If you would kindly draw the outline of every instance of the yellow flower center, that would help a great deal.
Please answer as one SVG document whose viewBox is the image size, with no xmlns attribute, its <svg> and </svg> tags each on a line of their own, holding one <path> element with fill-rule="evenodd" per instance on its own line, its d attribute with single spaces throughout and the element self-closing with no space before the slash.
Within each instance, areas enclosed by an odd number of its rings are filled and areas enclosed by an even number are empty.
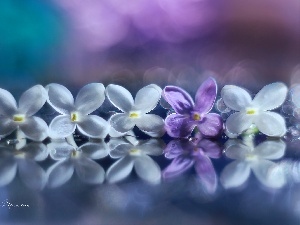
<svg viewBox="0 0 300 225">
<path fill-rule="evenodd" d="M 138 118 L 139 117 L 139 113 L 135 112 L 131 112 L 129 115 L 130 118 Z"/>
<path fill-rule="evenodd" d="M 13 116 L 13 121 L 16 122 L 24 122 L 25 118 L 25 115 L 21 114 L 17 114 Z"/>
<path fill-rule="evenodd" d="M 131 155 L 139 155 L 140 154 L 140 150 L 138 149 L 131 149 L 130 152 Z"/>
<path fill-rule="evenodd" d="M 254 109 L 248 109 L 246 112 L 246 114 L 251 115 L 255 114 L 256 112 L 256 110 Z"/>
<path fill-rule="evenodd" d="M 195 113 L 193 116 L 193 118 L 196 122 L 197 121 L 201 120 L 201 116 L 199 114 Z"/>
<path fill-rule="evenodd" d="M 78 114 L 79 113 L 74 112 L 72 114 L 71 112 L 70 118 L 72 122 L 77 122 L 79 118 L 77 117 L 79 117 Z"/>
</svg>

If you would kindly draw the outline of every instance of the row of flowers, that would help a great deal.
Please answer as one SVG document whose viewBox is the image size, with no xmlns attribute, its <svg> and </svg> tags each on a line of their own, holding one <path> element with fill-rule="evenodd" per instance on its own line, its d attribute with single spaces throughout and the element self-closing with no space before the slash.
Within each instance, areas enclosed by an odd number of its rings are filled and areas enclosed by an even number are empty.
<svg viewBox="0 0 300 225">
<path fill-rule="evenodd" d="M 122 86 L 111 84 L 106 87 L 100 83 L 92 83 L 85 86 L 80 90 L 75 99 L 69 90 L 60 84 L 50 84 L 45 87 L 37 85 L 24 92 L 17 103 L 14 97 L 6 90 L 0 88 L 0 137 L 7 136 L 17 129 L 23 132 L 27 138 L 37 141 L 42 141 L 48 136 L 55 139 L 68 137 L 77 129 L 81 134 L 94 138 L 104 138 L 109 134 L 112 138 L 124 135 L 136 126 L 142 131 L 152 137 L 161 137 L 166 131 L 171 137 L 180 138 L 189 137 L 195 128 L 201 134 L 206 137 L 215 137 L 225 131 L 228 136 L 237 136 L 254 126 L 261 132 L 268 136 L 283 136 L 286 132 L 286 126 L 284 118 L 278 113 L 270 111 L 282 105 L 286 98 L 288 90 L 285 84 L 278 82 L 267 85 L 252 99 L 251 95 L 245 89 L 232 85 L 225 85 L 221 91 L 221 97 L 225 105 L 234 112 L 227 118 L 225 126 L 220 115 L 210 112 L 214 106 L 217 94 L 217 84 L 213 78 L 207 78 L 196 91 L 195 102 L 185 90 L 175 86 L 166 86 L 163 90 L 158 86 L 154 84 L 149 85 L 139 90 L 134 100 L 129 91 Z M 107 121 L 97 115 L 90 115 L 102 105 L 106 97 L 121 112 L 113 114 Z M 49 125 L 42 119 L 35 115 L 43 106 L 47 102 L 60 114 L 53 119 Z M 149 114 L 157 105 L 162 95 L 173 111 L 164 120 L 159 115 Z"/>
<path fill-rule="evenodd" d="M 259 181 L 265 186 L 271 188 L 281 188 L 286 184 L 288 176 L 293 175 L 289 169 L 282 163 L 272 161 L 280 159 L 284 156 L 286 147 L 285 143 L 279 139 L 265 140 L 256 146 L 253 141 L 253 136 L 248 136 L 243 139 L 229 139 L 225 144 L 224 156 L 234 161 L 225 166 L 218 179 L 212 160 L 219 159 L 222 155 L 221 147 L 217 143 L 207 139 L 200 139 L 196 137 L 192 140 L 173 140 L 166 145 L 161 139 L 139 140 L 132 136 L 113 138 L 107 143 L 100 139 L 92 139 L 78 147 L 73 139 L 61 140 L 54 140 L 46 145 L 40 142 L 33 142 L 26 144 L 26 139 L 21 139 L 17 146 L 1 143 L 0 148 L 0 187 L 9 184 L 14 178 L 18 170 L 20 178 L 27 186 L 33 189 L 41 189 L 47 186 L 51 188 L 58 187 L 69 181 L 75 172 L 82 182 L 90 184 L 100 184 L 106 181 L 110 183 L 118 182 L 128 177 L 134 168 L 137 175 L 143 180 L 157 185 L 162 180 L 172 180 L 194 167 L 197 176 L 208 193 L 214 193 L 220 181 L 224 188 L 230 188 L 239 187 L 246 183 L 252 170 Z M 155 162 L 156 156 L 163 155 L 168 159 L 172 160 L 170 164 L 161 171 L 160 166 Z M 93 161 L 108 157 L 117 160 L 105 171 L 99 162 Z M 48 156 L 56 162 L 45 171 L 37 162 L 46 160 Z"/>
</svg>

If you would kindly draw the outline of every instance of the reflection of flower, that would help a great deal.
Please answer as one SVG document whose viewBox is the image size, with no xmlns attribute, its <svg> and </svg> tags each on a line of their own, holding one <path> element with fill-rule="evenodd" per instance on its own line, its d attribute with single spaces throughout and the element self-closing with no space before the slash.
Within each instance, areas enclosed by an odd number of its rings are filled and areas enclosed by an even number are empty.
<svg viewBox="0 0 300 225">
<path fill-rule="evenodd" d="M 195 103 L 189 94 L 182 89 L 178 87 L 174 86 L 166 86 L 163 91 L 163 96 L 168 103 L 172 106 L 176 113 L 168 116 L 165 121 L 166 125 L 166 129 L 168 134 L 173 137 L 188 137 L 196 126 L 203 135 L 208 136 L 215 136 L 219 134 L 223 127 L 222 119 L 221 119 L 220 115 L 212 113 L 208 113 L 212 108 L 216 97 L 217 89 L 216 81 L 212 78 L 208 78 L 199 88 L 197 91 L 195 99 Z"/>
<path fill-rule="evenodd" d="M 0 136 L 5 136 L 11 133 L 18 128 L 30 139 L 37 141 L 43 141 L 47 136 L 48 127 L 45 121 L 40 118 L 33 115 L 39 111 L 45 103 L 47 98 L 47 94 L 44 88 L 40 85 L 36 85 L 24 92 L 20 98 L 18 106 L 13 96 L 7 91 L 3 89 L 0 89 Z"/>
<path fill-rule="evenodd" d="M 66 137 L 70 135 L 74 132 L 77 127 L 80 132 L 85 135 L 90 137 L 101 138 L 105 138 L 109 131 L 109 124 L 105 120 L 98 116 L 94 115 L 87 115 L 94 111 L 101 106 L 105 98 L 104 89 L 105 91 L 103 84 L 99 83 L 92 83 L 83 87 L 79 92 L 75 100 L 70 92 L 67 88 L 61 85 L 57 84 L 51 84 L 47 85 L 46 89 L 48 90 L 48 103 L 58 112 L 62 114 L 58 116 L 53 119 L 49 126 L 49 133 L 51 137 L 56 138 Z"/>
<path fill-rule="evenodd" d="M 139 141 L 133 144 L 125 141 L 122 139 L 113 139 L 109 142 L 110 152 L 110 156 L 113 158 L 122 158 L 109 167 L 107 174 L 107 180 L 112 183 L 117 182 L 126 178 L 131 173 L 133 166 L 137 174 L 140 178 L 151 183 L 159 183 L 161 176 L 161 172 L 160 168 L 154 160 L 147 155 L 152 155 L 156 156 L 161 155 L 163 150 L 164 144 L 161 140 L 156 139 L 152 139 L 144 141 Z"/>
<path fill-rule="evenodd" d="M 191 141 L 185 140 L 174 140 L 169 143 L 165 150 L 165 156 L 168 158 L 173 159 L 172 163 L 163 171 L 163 178 L 169 178 L 177 176 L 181 174 L 190 168 L 194 165 L 196 171 L 199 177 L 203 182 L 209 192 L 215 192 L 217 185 L 217 177 L 212 163 L 210 158 L 219 158 L 221 155 L 221 150 L 219 146 L 215 143 L 207 139 L 203 139 L 195 143 Z"/>
<path fill-rule="evenodd" d="M 25 184 L 27 186 L 32 189 L 39 190 L 43 189 L 47 181 L 47 177 L 45 171 L 35 162 L 45 160 L 48 156 L 48 152 L 45 144 L 32 142 L 19 149 L 16 149 L 9 146 L 1 145 L 0 148 L 0 186 L 4 186 L 10 183 L 14 178 L 18 170 L 21 179 Z"/>
<path fill-rule="evenodd" d="M 235 159 L 235 161 L 226 166 L 222 172 L 220 177 L 222 185 L 226 188 L 238 187 L 245 183 L 249 176 L 252 168 L 255 175 L 260 182 L 264 185 L 268 187 L 275 188 L 280 188 L 285 184 L 286 180 L 282 169 L 274 162 L 270 161 L 283 157 L 285 150 L 286 146 L 284 142 L 280 140 L 269 140 L 265 141 L 258 145 L 259 146 L 254 147 L 252 141 L 243 141 L 237 140 L 230 140 L 228 144 L 229 146 L 225 152 L 226 156 L 229 158 Z"/>
<path fill-rule="evenodd" d="M 59 161 L 53 165 L 47 170 L 48 178 L 48 186 L 53 188 L 58 187 L 62 185 L 68 181 L 72 176 L 75 170 L 80 180 L 85 183 L 92 184 L 98 184 L 103 182 L 105 177 L 105 172 L 103 168 L 97 163 L 93 160 L 106 157 L 108 154 L 108 148 L 106 144 L 103 140 L 94 140 L 86 143 L 77 148 L 63 140 L 56 140 L 51 142 L 48 146 L 49 153 L 52 159 Z"/>
<path fill-rule="evenodd" d="M 119 109 L 125 113 L 117 113 L 110 118 L 110 123 L 114 130 L 121 133 L 125 133 L 132 129 L 135 125 L 141 130 L 151 136 L 156 137 L 161 137 L 164 133 L 164 123 L 163 119 L 159 116 L 152 114 L 146 114 L 155 108 L 161 96 L 161 88 L 154 84 L 149 85 L 139 90 L 134 101 L 133 98 L 129 91 L 122 87 L 118 85 L 111 84 L 107 86 L 106 91 L 107 96 L 111 103 Z"/>
<path fill-rule="evenodd" d="M 270 112 L 267 110 L 272 110 L 282 105 L 285 100 L 288 90 L 286 86 L 282 83 L 276 82 L 278 83 L 273 83 L 266 86 L 259 91 L 253 100 L 250 95 L 247 91 L 239 87 L 232 85 L 227 85 L 223 88 L 221 92 L 222 98 L 225 104 L 230 108 L 238 112 L 235 113 L 229 116 L 226 122 L 226 127 L 229 132 L 235 134 L 240 134 L 251 126 L 251 124 L 255 124 L 261 132 L 269 136 L 283 136 L 286 132 L 286 127 L 284 118 L 280 115 L 274 112 Z"/>
</svg>

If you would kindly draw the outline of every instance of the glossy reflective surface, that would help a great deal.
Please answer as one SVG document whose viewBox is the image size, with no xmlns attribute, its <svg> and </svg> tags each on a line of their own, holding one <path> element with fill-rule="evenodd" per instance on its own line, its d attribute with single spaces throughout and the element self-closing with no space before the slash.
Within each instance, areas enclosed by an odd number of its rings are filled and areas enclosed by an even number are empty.
<svg viewBox="0 0 300 225">
<path fill-rule="evenodd" d="M 85 139 L 76 135 L 74 139 L 62 140 L 48 140 L 44 143 L 35 143 L 20 139 L 5 139 L 1 140 L 0 185 L 1 204 L 0 213 L 2 223 L 32 222 L 38 224 L 42 223 L 51 224 L 55 223 L 72 224 L 76 223 L 85 224 L 248 224 L 295 224 L 299 221 L 300 199 L 299 194 L 300 190 L 299 181 L 300 164 L 295 140 L 287 142 L 283 139 L 268 139 L 263 136 L 245 136 L 241 139 L 226 139 L 212 140 L 195 138 L 191 140 L 149 139 L 140 140 L 132 136 L 128 136 L 107 140 Z"/>
</svg>

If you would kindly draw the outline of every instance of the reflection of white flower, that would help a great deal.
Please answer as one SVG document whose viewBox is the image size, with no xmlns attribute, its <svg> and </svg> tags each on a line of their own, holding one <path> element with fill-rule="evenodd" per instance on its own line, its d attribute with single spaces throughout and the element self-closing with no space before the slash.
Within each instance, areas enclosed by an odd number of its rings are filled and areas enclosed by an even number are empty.
<svg viewBox="0 0 300 225">
<path fill-rule="evenodd" d="M 141 130 L 149 135 L 153 137 L 161 137 L 164 133 L 164 122 L 162 118 L 156 115 L 152 114 L 146 114 L 155 108 L 161 96 L 162 89 L 154 84 L 149 85 L 139 90 L 134 101 L 133 98 L 129 91 L 122 87 L 118 85 L 109 84 L 106 89 L 106 94 L 111 103 L 119 109 L 125 113 L 117 113 L 110 118 L 110 123 L 114 130 L 120 133 L 125 133 L 132 129 L 135 125 Z"/>
<path fill-rule="evenodd" d="M 134 166 L 137 175 L 142 179 L 151 183 L 159 183 L 161 178 L 161 172 L 160 168 L 154 160 L 147 155 L 152 155 L 156 156 L 161 155 L 163 151 L 164 143 L 160 140 L 156 139 L 152 139 L 144 141 L 140 141 L 134 144 L 127 142 L 122 139 L 112 139 L 109 143 L 109 147 L 111 150 L 109 155 L 113 158 L 121 158 L 112 165 L 111 165 L 107 172 L 107 180 L 112 183 L 117 182 L 126 178 L 131 172 Z"/>
<path fill-rule="evenodd" d="M 3 145 L 0 146 L 0 186 L 4 186 L 8 184 L 13 180 L 16 175 L 17 171 L 18 171 L 20 177 L 27 187 L 35 190 L 39 190 L 43 189 L 47 181 L 47 177 L 45 171 L 35 162 L 45 160 L 48 156 L 48 152 L 45 144 L 32 142 L 26 145 L 25 146 L 26 142 L 24 142 L 24 146 L 19 149 L 16 149 L 12 147 Z"/>
<path fill-rule="evenodd" d="M 238 187 L 245 183 L 249 176 L 251 171 L 252 170 L 259 181 L 264 185 L 268 187 L 275 188 L 279 188 L 283 186 L 286 182 L 283 169 L 274 162 L 270 161 L 283 157 L 285 150 L 286 146 L 284 142 L 280 140 L 269 140 L 265 141 L 258 145 L 259 146 L 254 147 L 252 142 L 236 140 L 231 140 L 226 144 L 230 146 L 225 150 L 225 153 L 228 158 L 235 159 L 235 161 L 226 166 L 222 172 L 220 177 L 222 185 L 226 188 Z"/>
<path fill-rule="evenodd" d="M 49 135 L 53 138 L 57 138 L 66 137 L 70 135 L 74 132 L 77 127 L 80 132 L 85 135 L 90 137 L 99 138 L 105 138 L 109 131 L 109 125 L 107 121 L 98 116 L 94 115 L 88 115 L 101 106 L 105 98 L 104 89 L 105 91 L 103 84 L 97 83 L 92 83 L 83 87 L 79 92 L 75 100 L 70 92 L 67 88 L 61 85 L 57 84 L 53 84 L 47 85 L 46 89 L 48 90 L 48 103 L 58 112 L 62 114 L 58 116 L 53 119 L 49 126 Z"/>
<path fill-rule="evenodd" d="M 221 92 L 222 98 L 226 106 L 238 112 L 235 113 L 229 116 L 226 122 L 226 127 L 229 132 L 233 134 L 240 134 L 251 126 L 251 124 L 255 124 L 260 131 L 265 134 L 269 136 L 283 136 L 286 132 L 286 127 L 284 118 L 280 115 L 274 112 L 270 112 L 268 111 L 279 107 L 285 101 L 288 89 L 285 84 L 277 82 L 279 83 L 273 83 L 266 86 L 257 93 L 253 100 L 250 95 L 247 91 L 239 87 L 232 85 L 227 85 L 223 88 Z"/>
<path fill-rule="evenodd" d="M 105 177 L 105 172 L 103 168 L 97 163 L 93 160 L 103 158 L 108 155 L 108 147 L 103 140 L 96 140 L 88 142 L 84 144 L 77 148 L 63 140 L 53 140 L 48 146 L 49 153 L 52 159 L 59 161 L 53 165 L 47 170 L 48 178 L 48 186 L 53 188 L 58 187 L 62 185 L 68 181 L 72 176 L 75 170 L 80 180 L 85 183 L 92 184 L 98 184 L 103 182 Z"/>
<path fill-rule="evenodd" d="M 9 92 L 5 90 L 0 88 L 0 136 L 5 136 L 11 133 L 18 128 L 30 139 L 37 141 L 43 141 L 47 136 L 48 127 L 45 121 L 40 118 L 33 115 L 39 111 L 45 103 L 47 98 L 47 94 L 44 88 L 40 85 L 35 85 L 22 94 L 17 105 L 17 103 L 13 96 Z"/>
</svg>

